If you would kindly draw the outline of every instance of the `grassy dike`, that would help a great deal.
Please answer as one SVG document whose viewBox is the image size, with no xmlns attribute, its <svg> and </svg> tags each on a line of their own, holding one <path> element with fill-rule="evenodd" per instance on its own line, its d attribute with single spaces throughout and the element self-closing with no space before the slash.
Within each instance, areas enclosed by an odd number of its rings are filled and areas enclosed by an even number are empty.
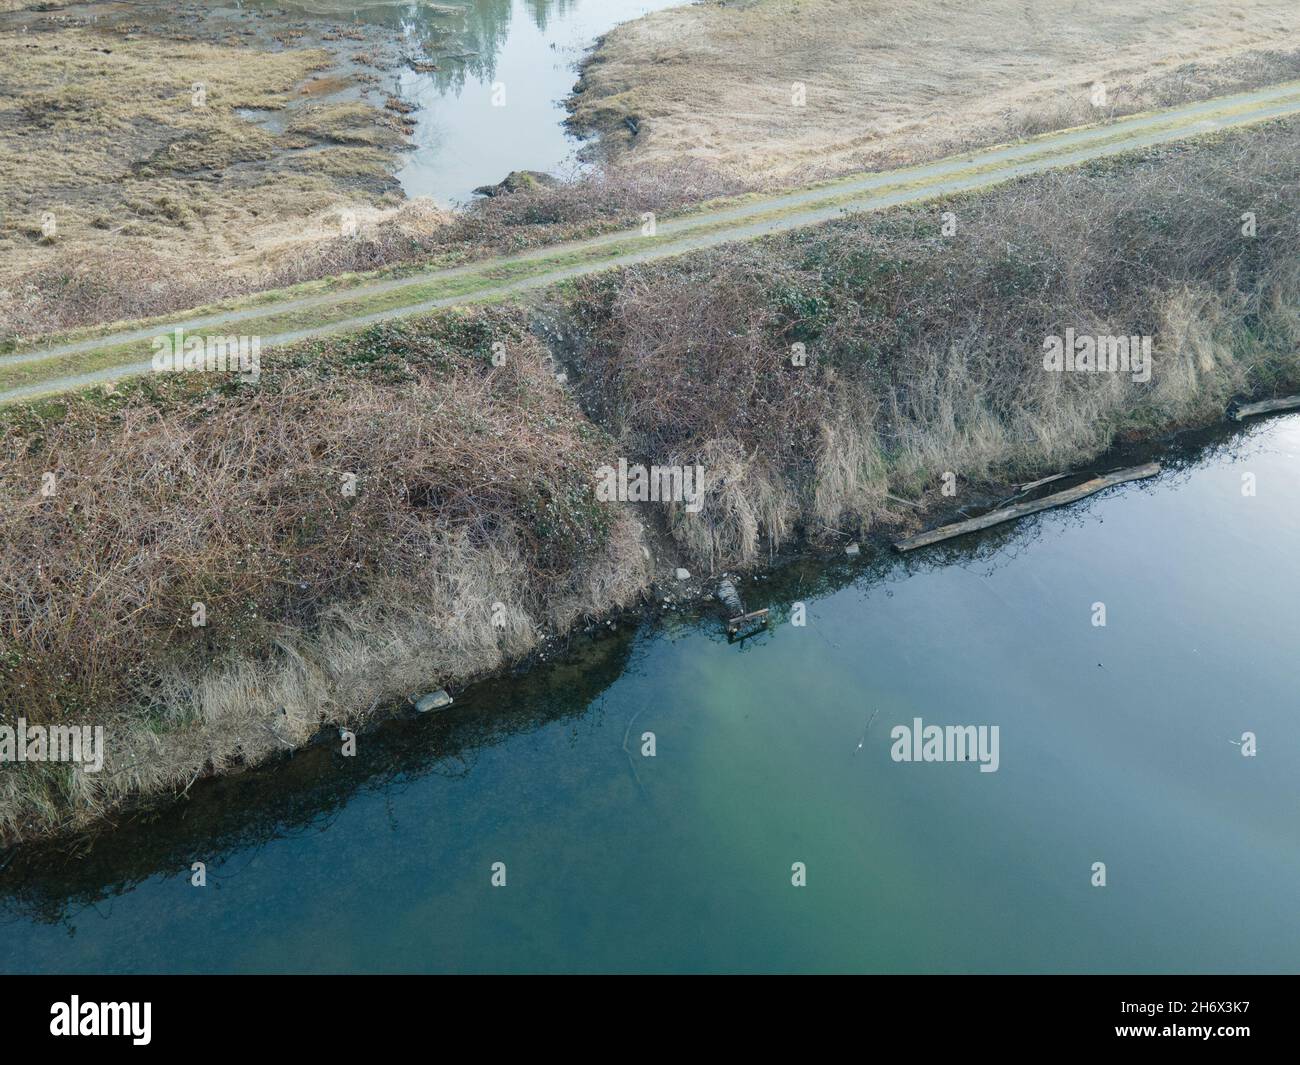
<svg viewBox="0 0 1300 1065">
<path fill-rule="evenodd" d="M 425 268 L 397 268 L 372 274 L 356 273 L 291 286 L 170 316 L 56 334 L 18 345 L 16 354 L 0 359 L 0 404 L 148 371 L 155 337 L 180 325 L 188 336 L 258 335 L 265 344 L 282 344 L 460 304 L 506 299 L 571 278 L 816 224 L 848 212 L 877 210 L 985 187 L 1032 173 L 1185 138 L 1215 126 L 1262 122 L 1300 107 L 1300 83 L 1293 82 L 1185 108 L 1133 115 L 1118 122 L 1042 135 L 1017 144 L 955 156 L 935 163 L 831 181 L 780 194 L 735 196 L 677 210 L 650 230 L 615 231 L 567 243 L 450 267 L 442 254 Z"/>
<path fill-rule="evenodd" d="M 355 726 L 411 692 L 466 684 L 523 658 L 584 621 L 635 603 L 661 567 L 681 562 L 698 571 L 759 565 L 774 550 L 917 526 L 924 511 L 976 499 L 983 488 L 1018 476 L 1084 465 L 1116 441 L 1215 421 L 1233 394 L 1268 395 L 1300 386 L 1300 122 L 1291 120 L 1009 181 L 993 190 L 841 220 L 570 281 L 532 301 L 449 310 L 270 351 L 257 387 L 205 375 L 155 376 L 0 410 L 0 702 L 7 722 L 105 725 L 109 757 L 98 775 L 64 765 L 6 765 L 0 772 L 0 833 L 7 842 L 86 825 L 138 796 L 174 793 L 201 777 L 263 762 L 330 727 Z M 708 496 L 700 513 L 595 502 L 594 468 L 618 460 L 705 466 Z M 1153 338 L 1153 377 L 1044 371 L 1043 339 L 1066 332 Z M 956 476 L 957 500 L 941 495 L 945 473 Z M 557 384 L 549 358 L 562 362 L 569 382 Z"/>
</svg>

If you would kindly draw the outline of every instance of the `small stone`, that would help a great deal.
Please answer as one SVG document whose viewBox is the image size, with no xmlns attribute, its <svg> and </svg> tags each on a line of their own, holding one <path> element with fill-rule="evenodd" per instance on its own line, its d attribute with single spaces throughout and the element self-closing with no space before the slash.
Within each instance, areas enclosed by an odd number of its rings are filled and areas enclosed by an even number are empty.
<svg viewBox="0 0 1300 1065">
<path fill-rule="evenodd" d="M 858 544 L 855 542 L 846 546 L 845 551 L 846 555 L 852 556 L 856 556 L 861 552 Z"/>
<path fill-rule="evenodd" d="M 453 698 L 444 690 L 438 690 L 413 700 L 414 709 L 418 713 L 426 713 L 430 711 L 445 708 L 453 703 Z"/>
<path fill-rule="evenodd" d="M 690 579 L 691 575 L 689 571 L 683 568 L 677 568 L 675 572 L 676 580 L 683 581 Z"/>
</svg>

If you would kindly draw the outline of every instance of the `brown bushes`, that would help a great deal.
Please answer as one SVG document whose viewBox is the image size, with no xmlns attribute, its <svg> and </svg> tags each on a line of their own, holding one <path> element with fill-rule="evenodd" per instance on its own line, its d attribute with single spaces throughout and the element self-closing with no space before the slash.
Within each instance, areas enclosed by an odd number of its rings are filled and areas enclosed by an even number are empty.
<svg viewBox="0 0 1300 1065">
<path fill-rule="evenodd" d="M 92 808 L 134 788 L 174 784 L 232 760 L 253 761 L 304 740 L 325 721 L 351 720 L 365 708 L 425 685 L 462 681 L 529 651 L 542 631 L 627 601 L 643 582 L 641 553 L 621 516 L 593 499 L 590 471 L 606 459 L 607 442 L 565 400 L 533 341 L 498 322 L 510 344 L 507 362 L 495 369 L 461 335 L 462 350 L 416 329 L 378 331 L 343 348 L 352 361 L 366 358 L 366 343 L 383 352 L 384 367 L 323 374 L 287 359 L 266 369 L 257 390 L 151 396 L 142 388 L 111 404 L 77 401 L 62 420 L 10 426 L 0 442 L 0 703 L 7 719 L 109 724 L 112 759 L 104 777 L 78 776 L 75 802 L 48 799 L 49 774 L 5 769 L 6 788 L 41 781 L 40 796 L 0 804 L 0 830 L 41 806 Z M 195 604 L 202 604 L 206 625 L 194 626 Z"/>
<path fill-rule="evenodd" d="M 861 216 L 784 237 L 580 282 L 569 311 L 569 343 L 585 405 L 634 455 L 648 461 L 702 462 L 718 489 L 699 514 L 674 514 L 674 534 L 705 563 L 722 566 L 751 562 L 798 531 L 860 530 L 886 514 L 887 492 L 910 496 L 935 489 L 946 470 L 966 482 L 1025 470 L 1078 465 L 1104 449 L 1121 429 L 1150 431 L 1217 417 L 1234 391 L 1266 391 L 1300 380 L 1300 260 L 1300 123 L 1288 122 L 1191 146 L 1181 145 L 1016 182 L 987 193 L 885 214 Z M 1120 374 L 1056 374 L 1043 370 L 1043 341 L 1070 328 L 1082 334 L 1154 337 L 1154 378 L 1146 385 Z M 806 345 L 807 366 L 793 366 L 793 344 Z M 941 213 L 955 216 L 956 234 L 941 233 Z M 1256 218 L 1257 234 L 1243 233 L 1248 211 Z"/>
</svg>

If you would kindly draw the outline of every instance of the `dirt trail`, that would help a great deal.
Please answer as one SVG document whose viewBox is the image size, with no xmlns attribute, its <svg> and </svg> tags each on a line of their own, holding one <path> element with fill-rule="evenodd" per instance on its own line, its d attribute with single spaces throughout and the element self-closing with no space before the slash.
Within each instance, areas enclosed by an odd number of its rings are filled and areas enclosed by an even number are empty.
<svg viewBox="0 0 1300 1065">
<path fill-rule="evenodd" d="M 88 387 L 151 370 L 152 338 L 179 328 L 189 333 L 258 335 L 268 347 L 461 304 L 501 299 L 589 273 L 661 259 L 733 241 L 748 240 L 831 219 L 847 211 L 873 210 L 951 195 L 1018 177 L 1205 133 L 1300 114 L 1300 81 L 1054 134 L 915 167 L 862 175 L 656 222 L 653 233 L 619 233 L 456 268 L 357 284 L 307 296 L 261 297 L 206 314 L 191 314 L 160 320 L 146 327 L 87 338 L 0 358 L 0 404 Z"/>
</svg>

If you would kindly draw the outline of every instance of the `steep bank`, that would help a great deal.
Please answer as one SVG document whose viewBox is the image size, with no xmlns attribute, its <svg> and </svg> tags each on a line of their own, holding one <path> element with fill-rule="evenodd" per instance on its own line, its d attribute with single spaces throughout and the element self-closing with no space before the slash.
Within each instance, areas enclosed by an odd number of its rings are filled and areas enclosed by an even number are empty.
<svg viewBox="0 0 1300 1065">
<path fill-rule="evenodd" d="M 578 93 L 570 100 L 577 128 L 604 133 L 605 146 L 624 167 L 688 160 L 774 184 L 793 185 L 857 170 L 894 166 L 1108 117 L 1296 78 L 1300 71 L 1300 10 L 1286 0 L 1252 0 L 1227 6 L 1217 0 L 1104 0 L 1100 2 L 993 0 L 976 4 L 930 0 L 743 0 L 734 3 L 683 5 L 622 25 L 605 36 L 585 66 Z"/>
<path fill-rule="evenodd" d="M 65 764 L 5 765 L 0 773 L 0 835 L 11 838 L 105 814 L 130 795 L 181 789 L 203 774 L 228 772 L 302 745 L 324 726 L 352 725 L 434 685 L 460 685 L 534 651 L 545 636 L 628 602 L 643 586 L 644 558 L 628 515 L 592 503 L 587 470 L 609 457 L 609 439 L 575 410 L 515 315 L 483 315 L 378 331 L 330 348 L 281 352 L 254 387 L 197 375 L 76 400 L 50 417 L 15 411 L 3 435 L 0 571 L 6 590 L 0 657 L 0 701 L 6 723 L 103 725 L 109 754 L 99 774 Z M 509 355 L 499 368 L 491 364 L 494 343 Z"/>
<path fill-rule="evenodd" d="M 882 521 L 917 522 L 917 505 L 941 505 L 983 481 L 1079 466 L 1121 437 L 1212 422 L 1234 395 L 1285 390 L 1300 380 L 1300 123 L 1290 120 L 1253 132 L 1132 154 L 916 208 L 862 215 L 788 235 L 577 282 L 566 328 L 574 382 L 588 412 L 631 454 L 705 466 L 708 489 L 702 513 L 671 515 L 676 539 L 714 567 L 757 563 L 765 553 L 799 536 L 835 542 Z M 1145 338 L 1151 349 L 1150 381 L 1135 372 L 1050 372 L 1043 367 L 1047 337 Z"/>
<path fill-rule="evenodd" d="M 661 527 L 668 557 L 702 571 L 759 564 L 766 553 L 804 539 L 834 545 L 884 527 L 914 527 L 926 510 L 973 504 L 999 479 L 1084 464 L 1116 440 L 1215 420 L 1233 393 L 1267 394 L 1299 386 L 1300 122 L 1284 123 L 1136 154 L 940 203 L 839 222 L 764 241 L 584 281 L 544 296 L 534 307 L 456 312 L 268 355 L 256 387 L 194 374 L 4 414 L 0 579 L 8 590 L 0 620 L 0 705 L 34 723 L 103 723 L 109 730 L 109 763 L 101 776 L 64 766 L 4 767 L 0 811 L 6 839 L 85 822 L 140 792 L 165 792 L 299 745 L 324 725 L 360 722 L 387 698 L 480 675 L 532 650 L 540 637 L 637 600 L 651 577 L 635 522 Z M 705 467 L 703 509 L 597 502 L 594 470 L 618 460 Z M 1151 338 L 1151 377 L 1045 371 L 1044 339 L 1067 332 Z M 547 355 L 555 353 L 569 376 L 561 387 Z M 192 625 L 194 603 L 205 603 L 206 625 Z M 959 494 L 942 492 L 950 472 Z"/>
</svg>

